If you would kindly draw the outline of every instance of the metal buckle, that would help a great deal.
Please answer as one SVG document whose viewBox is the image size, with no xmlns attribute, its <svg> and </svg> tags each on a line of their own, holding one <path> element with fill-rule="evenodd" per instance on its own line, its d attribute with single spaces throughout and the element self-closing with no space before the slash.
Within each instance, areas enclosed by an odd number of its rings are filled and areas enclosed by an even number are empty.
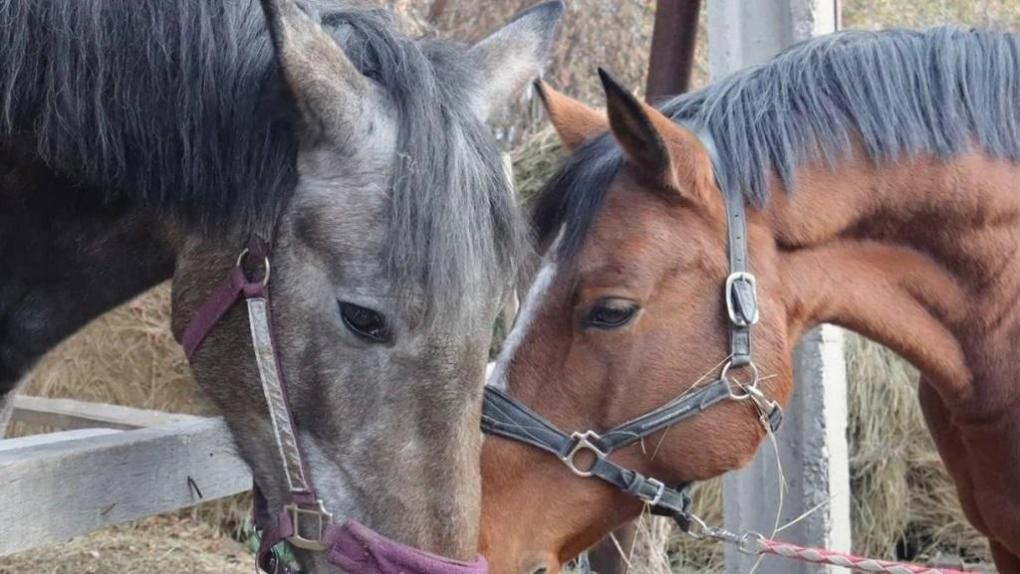
<svg viewBox="0 0 1020 574">
<path fill-rule="evenodd" d="M 725 284 L 725 296 L 728 315 L 731 323 L 739 327 L 748 327 L 756 324 L 759 320 L 759 312 L 757 296 L 756 278 L 753 274 L 746 272 L 736 272 L 730 274 L 727 278 Z M 753 299 L 753 304 L 752 315 L 749 317 L 738 316 L 734 305 L 735 295 L 735 285 L 737 281 L 745 282 L 750 286 Z"/>
<path fill-rule="evenodd" d="M 326 510 L 321 500 L 316 500 L 317 508 L 313 509 L 301 507 L 294 503 L 285 506 L 284 511 L 290 516 L 293 527 L 293 535 L 285 540 L 297 548 L 314 551 L 326 551 L 330 546 L 324 541 L 326 528 L 333 520 L 332 514 Z M 302 518 L 315 518 L 312 524 L 317 535 L 316 539 L 307 538 L 302 535 Z"/>
<path fill-rule="evenodd" d="M 647 483 L 654 485 L 657 489 L 655 496 L 650 499 L 643 496 L 641 498 L 647 503 L 652 506 L 656 506 L 660 503 L 665 492 L 666 486 L 663 482 L 653 477 L 646 478 Z"/>
<path fill-rule="evenodd" d="M 575 432 L 570 436 L 575 442 L 567 455 L 560 458 L 574 474 L 580 477 L 587 478 L 593 476 L 592 470 L 597 462 L 605 458 L 607 454 L 596 447 L 591 441 L 602 438 L 596 433 L 590 430 L 583 433 Z M 575 459 L 578 454 L 585 451 L 590 451 L 595 457 L 595 462 L 586 470 L 581 469 L 575 464 Z"/>
</svg>

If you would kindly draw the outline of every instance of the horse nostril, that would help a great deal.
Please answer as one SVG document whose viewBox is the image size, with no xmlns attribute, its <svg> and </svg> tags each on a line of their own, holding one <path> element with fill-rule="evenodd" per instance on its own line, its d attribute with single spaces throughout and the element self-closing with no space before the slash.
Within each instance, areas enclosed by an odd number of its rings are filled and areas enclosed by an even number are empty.
<svg viewBox="0 0 1020 574">
<path fill-rule="evenodd" d="M 548 574 L 548 569 L 544 566 L 533 569 L 530 574 Z"/>
</svg>

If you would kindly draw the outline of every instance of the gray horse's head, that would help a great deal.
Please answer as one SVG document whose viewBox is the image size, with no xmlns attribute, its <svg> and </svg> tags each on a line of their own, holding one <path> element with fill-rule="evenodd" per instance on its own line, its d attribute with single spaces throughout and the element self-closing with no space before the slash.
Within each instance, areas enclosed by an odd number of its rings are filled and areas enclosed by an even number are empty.
<svg viewBox="0 0 1020 574">
<path fill-rule="evenodd" d="M 404 38 L 376 11 L 331 12 L 322 17 L 287 0 L 265 0 L 277 57 L 300 119 L 299 181 L 291 199 L 278 217 L 272 239 L 270 288 L 277 343 L 301 446 L 318 492 L 338 523 L 350 517 L 406 544 L 455 558 L 475 557 L 479 506 L 480 401 L 492 323 L 527 244 L 498 147 L 484 123 L 490 114 L 509 105 L 542 70 L 563 8 L 559 1 L 532 8 L 475 46 Z M 193 369 L 201 385 L 222 408 L 242 452 L 275 511 L 289 500 L 251 349 L 245 312 L 234 308 L 193 356 Z M 179 258 L 175 284 L 175 327 L 179 330 L 238 255 L 197 242 Z M 321 557 L 301 556 L 305 569 L 329 571 Z"/>
</svg>

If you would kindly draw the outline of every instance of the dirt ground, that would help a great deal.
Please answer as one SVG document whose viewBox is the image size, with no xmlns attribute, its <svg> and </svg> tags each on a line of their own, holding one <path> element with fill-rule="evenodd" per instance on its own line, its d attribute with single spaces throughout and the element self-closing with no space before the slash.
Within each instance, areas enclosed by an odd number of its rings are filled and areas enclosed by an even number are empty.
<svg viewBox="0 0 1020 574">
<path fill-rule="evenodd" d="M 223 534 L 216 528 L 206 523 L 185 518 L 169 517 L 154 517 L 132 525 L 117 527 L 97 532 L 63 543 L 0 558 L 0 574 L 251 574 L 254 570 L 254 559 L 241 544 Z"/>
</svg>

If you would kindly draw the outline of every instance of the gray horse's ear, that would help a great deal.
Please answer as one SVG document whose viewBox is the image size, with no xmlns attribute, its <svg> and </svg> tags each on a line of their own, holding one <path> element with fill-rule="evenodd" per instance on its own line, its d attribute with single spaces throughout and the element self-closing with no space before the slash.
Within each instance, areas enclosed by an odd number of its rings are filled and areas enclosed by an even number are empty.
<svg viewBox="0 0 1020 574">
<path fill-rule="evenodd" d="M 366 108 L 378 100 L 377 87 L 355 67 L 343 50 L 317 22 L 310 8 L 301 7 L 295 0 L 261 0 L 273 41 L 278 62 L 300 112 L 306 128 L 318 135 L 333 133 L 349 135 L 357 130 L 359 119 L 368 116 Z"/>
<path fill-rule="evenodd" d="M 565 6 L 561 0 L 539 4 L 518 15 L 510 23 L 473 46 L 469 51 L 477 70 L 476 84 L 471 94 L 473 106 L 478 116 L 484 120 L 489 118 L 494 111 L 507 107 L 532 82 L 541 75 L 549 59 Z"/>
</svg>

